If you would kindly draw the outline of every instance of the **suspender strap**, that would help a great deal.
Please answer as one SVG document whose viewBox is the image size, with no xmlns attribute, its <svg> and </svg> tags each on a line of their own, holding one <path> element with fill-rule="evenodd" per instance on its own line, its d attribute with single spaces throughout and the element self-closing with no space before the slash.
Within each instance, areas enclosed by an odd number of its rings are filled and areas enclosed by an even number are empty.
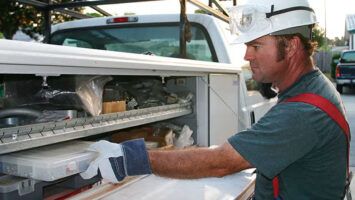
<svg viewBox="0 0 355 200">
<path fill-rule="evenodd" d="M 346 137 L 347 149 L 347 180 L 349 177 L 349 151 L 350 133 L 350 129 L 348 124 L 344 116 L 334 104 L 327 99 L 319 95 L 311 93 L 303 93 L 287 99 L 283 102 L 300 102 L 313 105 L 314 106 L 320 109 L 324 112 L 339 125 Z M 278 177 L 275 177 L 273 180 L 274 198 L 276 199 L 279 198 L 279 184 Z"/>
<path fill-rule="evenodd" d="M 336 106 L 327 99 L 319 95 L 314 94 L 310 93 L 304 93 L 288 99 L 284 102 L 301 102 L 313 105 L 317 107 L 323 111 L 332 119 L 336 122 L 343 131 L 344 135 L 345 134 L 347 146 L 347 169 L 349 169 L 349 152 L 350 132 L 350 128 L 344 116 L 339 110 Z"/>
<path fill-rule="evenodd" d="M 272 181 L 273 187 L 274 199 L 277 199 L 279 196 L 279 183 L 278 176 L 277 176 L 275 177 L 274 177 Z"/>
</svg>

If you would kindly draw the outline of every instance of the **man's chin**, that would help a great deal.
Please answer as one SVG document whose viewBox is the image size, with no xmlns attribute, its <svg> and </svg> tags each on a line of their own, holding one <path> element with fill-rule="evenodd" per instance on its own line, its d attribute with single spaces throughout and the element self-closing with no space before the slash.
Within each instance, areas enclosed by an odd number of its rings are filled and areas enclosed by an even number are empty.
<svg viewBox="0 0 355 200">
<path fill-rule="evenodd" d="M 262 82 L 262 79 L 256 75 L 254 73 L 252 76 L 252 79 L 258 82 Z"/>
</svg>

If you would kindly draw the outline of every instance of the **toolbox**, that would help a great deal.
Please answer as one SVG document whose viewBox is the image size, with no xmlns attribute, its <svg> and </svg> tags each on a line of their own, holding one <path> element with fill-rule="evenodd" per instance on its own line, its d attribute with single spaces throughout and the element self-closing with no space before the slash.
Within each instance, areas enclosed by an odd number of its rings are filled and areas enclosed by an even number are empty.
<svg viewBox="0 0 355 200">
<path fill-rule="evenodd" d="M 6 154 L 0 156 L 0 171 L 5 174 L 28 178 L 45 181 L 52 181 L 85 171 L 89 165 L 89 164 L 96 156 L 96 152 L 86 150 L 92 142 L 82 141 L 74 141 L 76 140 L 55 144 L 18 152 Z"/>
</svg>

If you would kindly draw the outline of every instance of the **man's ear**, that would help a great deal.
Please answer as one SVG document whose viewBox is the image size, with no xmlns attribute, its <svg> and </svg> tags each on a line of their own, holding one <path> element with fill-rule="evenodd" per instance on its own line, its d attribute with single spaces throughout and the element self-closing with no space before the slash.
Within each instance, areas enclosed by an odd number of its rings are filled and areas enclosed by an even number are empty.
<svg viewBox="0 0 355 200">
<path fill-rule="evenodd" d="M 294 56 L 297 51 L 299 51 L 302 46 L 300 38 L 296 36 L 293 37 L 293 38 L 288 41 L 288 44 L 286 50 L 288 58 L 289 57 L 290 57 Z"/>
</svg>

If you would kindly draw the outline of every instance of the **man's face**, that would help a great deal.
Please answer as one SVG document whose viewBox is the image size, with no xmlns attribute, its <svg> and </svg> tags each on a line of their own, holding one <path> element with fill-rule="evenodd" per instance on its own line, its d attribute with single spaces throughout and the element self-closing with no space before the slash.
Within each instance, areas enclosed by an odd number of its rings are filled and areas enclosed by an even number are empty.
<svg viewBox="0 0 355 200">
<path fill-rule="evenodd" d="M 284 59 L 280 59 L 278 56 L 278 49 L 276 39 L 272 36 L 264 36 L 247 43 L 246 44 L 247 47 L 244 59 L 250 62 L 251 69 L 253 74 L 253 79 L 259 82 L 268 83 L 274 83 L 281 79 L 287 69 L 287 65 Z"/>
</svg>

